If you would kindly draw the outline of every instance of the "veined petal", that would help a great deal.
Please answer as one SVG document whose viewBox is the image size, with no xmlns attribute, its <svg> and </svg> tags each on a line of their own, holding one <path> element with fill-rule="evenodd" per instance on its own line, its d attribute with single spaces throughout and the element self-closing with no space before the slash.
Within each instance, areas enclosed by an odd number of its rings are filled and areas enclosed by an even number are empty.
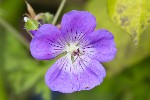
<svg viewBox="0 0 150 100">
<path fill-rule="evenodd" d="M 58 29 L 56 29 L 58 28 L 50 24 L 43 24 L 43 26 L 42 24 L 38 30 L 31 30 L 31 31 L 33 35 L 44 34 L 52 34 L 50 33 L 60 34 L 60 30 Z"/>
<path fill-rule="evenodd" d="M 100 84 L 103 80 L 103 79 L 106 75 L 105 69 L 104 68 L 98 61 L 94 60 L 90 60 L 88 57 L 84 56 L 80 58 L 77 58 L 74 63 L 72 63 L 71 58 L 67 55 L 61 58 L 57 61 L 55 63 L 47 72 L 45 76 L 45 81 L 48 87 L 54 91 L 57 91 L 65 93 L 71 93 L 75 91 L 87 90 L 91 89 Z"/>
<path fill-rule="evenodd" d="M 85 34 L 93 32 L 96 26 L 96 20 L 94 16 L 90 13 L 86 11 L 78 11 L 74 10 L 70 12 L 65 14 L 62 19 L 61 26 L 61 30 L 64 37 L 66 37 L 67 41 L 72 41 L 70 42 L 74 41 L 73 42 L 78 40 L 84 36 Z"/>
<path fill-rule="evenodd" d="M 51 59 L 64 52 L 65 44 L 65 43 L 61 35 L 61 33 L 59 29 L 58 29 L 54 26 L 50 24 L 45 24 L 41 26 L 38 30 L 34 31 L 32 31 L 34 35 L 34 36 L 30 44 L 30 50 L 33 57 L 39 60 L 46 60 Z"/>
<path fill-rule="evenodd" d="M 84 39 L 81 40 L 80 43 L 82 46 L 82 48 L 85 53 L 85 55 L 86 55 L 92 59 L 95 59 L 101 62 L 107 62 L 113 59 L 114 59 L 114 58 L 116 54 L 116 50 L 117 52 L 116 46 L 114 41 L 114 37 L 113 37 L 112 33 L 104 29 L 100 30 L 98 30 L 91 33 L 85 36 Z"/>
<path fill-rule="evenodd" d="M 77 79 L 76 75 L 72 73 L 72 70 L 73 66 L 70 58 L 67 55 L 63 57 L 59 59 L 58 59 L 52 67 L 50 67 L 45 76 L 45 82 L 46 84 L 50 89 L 54 91 L 58 91 L 64 93 L 70 93 L 78 90 L 78 85 L 76 83 Z"/>
<path fill-rule="evenodd" d="M 79 81 L 75 82 L 79 84 L 79 88 L 78 91 L 85 90 L 89 90 L 95 87 L 96 86 L 101 84 L 103 80 L 106 75 L 106 72 L 103 66 L 98 61 L 90 59 L 90 58 L 85 56 L 85 55 L 82 56 L 75 61 L 74 66 L 75 67 L 82 68 L 82 72 L 80 69 L 79 71 L 77 80 Z"/>
</svg>

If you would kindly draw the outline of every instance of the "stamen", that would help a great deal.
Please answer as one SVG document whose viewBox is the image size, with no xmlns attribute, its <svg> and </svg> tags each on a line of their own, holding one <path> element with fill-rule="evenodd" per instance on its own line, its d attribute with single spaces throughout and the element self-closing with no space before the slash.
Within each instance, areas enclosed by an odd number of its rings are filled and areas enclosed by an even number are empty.
<svg viewBox="0 0 150 100">
<path fill-rule="evenodd" d="M 73 52 L 73 55 L 76 56 L 76 55 L 79 56 L 80 52 L 79 47 L 77 50 Z"/>
<path fill-rule="evenodd" d="M 80 49 L 79 48 L 76 44 L 77 43 L 69 43 L 66 47 L 66 51 L 71 54 L 72 54 L 78 50 L 76 49 Z"/>
</svg>

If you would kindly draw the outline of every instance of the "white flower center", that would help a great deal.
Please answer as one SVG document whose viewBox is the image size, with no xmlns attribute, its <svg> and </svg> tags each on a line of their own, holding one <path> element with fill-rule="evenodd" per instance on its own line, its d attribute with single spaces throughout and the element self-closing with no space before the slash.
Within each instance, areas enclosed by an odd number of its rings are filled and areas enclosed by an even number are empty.
<svg viewBox="0 0 150 100">
<path fill-rule="evenodd" d="M 66 47 L 66 51 L 72 55 L 73 54 L 78 51 L 79 47 L 78 47 L 77 43 L 69 43 Z"/>
</svg>

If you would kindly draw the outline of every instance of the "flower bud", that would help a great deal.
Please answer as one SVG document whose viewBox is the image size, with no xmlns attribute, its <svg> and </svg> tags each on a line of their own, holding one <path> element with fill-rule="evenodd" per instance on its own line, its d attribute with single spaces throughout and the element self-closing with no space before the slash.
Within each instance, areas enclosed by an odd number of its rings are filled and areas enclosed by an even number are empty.
<svg viewBox="0 0 150 100">
<path fill-rule="evenodd" d="M 24 17 L 25 26 L 24 26 L 27 32 L 32 36 L 32 33 L 29 32 L 32 30 L 37 30 L 39 27 L 40 23 L 37 21 L 33 19 L 26 17 Z"/>
<path fill-rule="evenodd" d="M 50 23 L 52 23 L 53 18 L 54 18 L 53 14 L 52 14 L 48 12 L 44 13 L 40 13 L 35 16 L 34 19 L 38 21 L 43 24 Z"/>
</svg>

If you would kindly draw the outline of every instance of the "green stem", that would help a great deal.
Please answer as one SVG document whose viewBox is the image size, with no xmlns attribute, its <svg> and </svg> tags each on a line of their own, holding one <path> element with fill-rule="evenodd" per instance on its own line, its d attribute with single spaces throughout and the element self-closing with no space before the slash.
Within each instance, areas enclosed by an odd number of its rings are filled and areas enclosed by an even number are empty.
<svg viewBox="0 0 150 100">
<path fill-rule="evenodd" d="M 62 0 L 62 1 L 58 9 L 52 22 L 53 25 L 55 25 L 60 14 L 67 0 Z"/>
<path fill-rule="evenodd" d="M 7 28 L 7 32 L 8 31 L 16 37 L 20 42 L 24 44 L 24 47 L 25 45 L 28 49 L 29 47 L 29 43 L 25 40 L 26 39 L 22 37 L 24 36 L 21 36 L 20 32 L 19 32 L 11 26 L 11 25 L 1 18 L 0 19 L 0 23 L 6 30 Z"/>
</svg>

